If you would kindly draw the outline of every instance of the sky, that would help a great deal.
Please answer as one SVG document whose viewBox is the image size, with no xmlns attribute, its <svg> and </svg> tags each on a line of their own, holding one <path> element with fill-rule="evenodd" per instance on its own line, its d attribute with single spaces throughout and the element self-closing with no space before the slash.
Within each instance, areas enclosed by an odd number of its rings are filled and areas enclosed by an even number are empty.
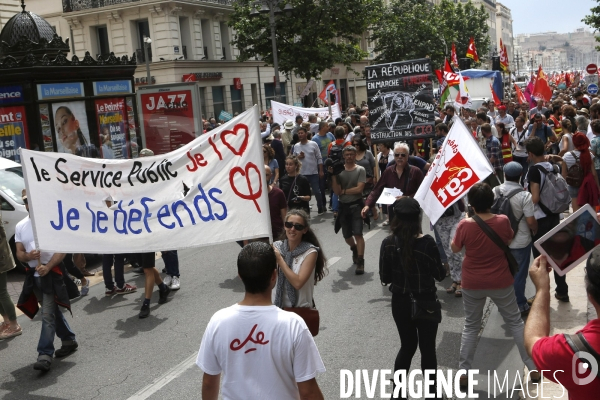
<svg viewBox="0 0 600 400">
<path fill-rule="evenodd" d="M 511 9 L 511 14 L 513 21 L 513 35 L 525 33 L 535 33 L 553 31 L 560 33 L 564 33 L 571 32 L 578 28 L 587 27 L 581 20 L 585 15 L 589 15 L 591 8 L 599 5 L 598 1 L 592 0 L 547 0 L 543 1 L 533 0 L 496 0 Z M 531 18 L 532 14 L 536 17 Z"/>
</svg>

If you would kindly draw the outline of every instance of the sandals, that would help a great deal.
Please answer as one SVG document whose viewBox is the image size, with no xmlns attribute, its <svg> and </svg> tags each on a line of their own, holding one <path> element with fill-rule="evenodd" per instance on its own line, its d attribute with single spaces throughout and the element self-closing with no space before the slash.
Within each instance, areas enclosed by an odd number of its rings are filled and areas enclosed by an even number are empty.
<svg viewBox="0 0 600 400">
<path fill-rule="evenodd" d="M 5 328 L 1 333 L 0 331 L 0 340 L 3 340 L 18 336 L 22 334 L 22 329 L 18 324 L 17 327 L 13 329 L 9 328 Z"/>
<path fill-rule="evenodd" d="M 452 287 L 447 288 L 446 291 L 448 294 L 452 294 L 455 293 L 458 287 L 458 284 L 455 282 L 453 282 L 451 286 Z"/>
<path fill-rule="evenodd" d="M 462 297 L 462 288 L 460 284 L 458 284 L 456 289 L 454 293 L 455 297 Z"/>
</svg>

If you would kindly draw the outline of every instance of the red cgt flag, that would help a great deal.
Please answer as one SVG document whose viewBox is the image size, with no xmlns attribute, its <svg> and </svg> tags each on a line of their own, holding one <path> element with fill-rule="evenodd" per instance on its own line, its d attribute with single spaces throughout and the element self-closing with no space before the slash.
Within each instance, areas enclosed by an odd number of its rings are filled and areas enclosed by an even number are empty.
<svg viewBox="0 0 600 400">
<path fill-rule="evenodd" d="M 542 69 L 541 64 L 539 67 L 537 76 L 533 90 L 532 96 L 538 99 L 542 99 L 549 102 L 552 96 L 552 91 L 549 85 L 547 76 Z"/>
<path fill-rule="evenodd" d="M 452 42 L 451 53 L 451 62 L 453 67 L 458 69 L 459 68 L 455 44 L 453 43 Z"/>
<path fill-rule="evenodd" d="M 494 90 L 492 85 L 490 82 L 490 88 L 493 100 L 496 106 L 500 106 L 501 105 L 501 101 Z"/>
<path fill-rule="evenodd" d="M 326 104 L 329 104 L 329 97 L 326 92 L 329 92 L 329 94 L 333 94 L 335 97 L 335 103 L 339 103 L 338 97 L 338 93 L 333 80 L 330 80 L 330 81 L 324 88 L 318 97 Z"/>
<path fill-rule="evenodd" d="M 521 104 L 527 103 L 527 100 L 520 87 L 515 83 L 514 85 L 517 96 L 520 105 Z"/>
<path fill-rule="evenodd" d="M 475 62 L 479 62 L 479 58 L 475 47 L 474 39 L 475 38 L 471 37 L 469 43 L 468 49 L 467 50 L 466 57 L 469 58 L 473 59 Z"/>
</svg>

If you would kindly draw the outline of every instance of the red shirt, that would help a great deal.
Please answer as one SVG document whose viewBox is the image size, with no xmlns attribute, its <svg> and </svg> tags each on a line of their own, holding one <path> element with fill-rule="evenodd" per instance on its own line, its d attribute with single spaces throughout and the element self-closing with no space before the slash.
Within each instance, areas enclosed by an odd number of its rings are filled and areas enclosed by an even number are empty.
<svg viewBox="0 0 600 400">
<path fill-rule="evenodd" d="M 491 289 L 502 289 L 513 284 L 514 280 L 510 272 L 505 254 L 481 229 L 476 222 L 464 219 L 458 224 L 453 242 L 459 248 L 466 247 L 465 255 L 462 266 L 462 287 L 472 290 Z M 513 233 L 508 217 L 504 215 L 497 215 L 485 221 L 505 243 L 512 239 Z"/>
<path fill-rule="evenodd" d="M 579 385 L 574 382 L 573 377 L 585 378 L 589 375 L 573 375 L 573 362 L 574 353 L 567 343 L 563 334 L 556 334 L 556 335 L 539 339 L 534 345 L 532 351 L 532 358 L 539 370 L 550 370 L 544 372 L 544 377 L 552 381 L 560 384 L 568 391 L 569 399 L 576 400 L 591 399 L 595 399 L 599 398 L 600 388 L 600 378 L 596 377 L 593 381 L 586 385 Z M 581 331 L 588 342 L 597 352 L 600 351 L 600 319 L 594 319 L 587 324 Z M 579 371 L 579 360 L 575 365 Z M 562 369 L 564 372 L 557 371 Z"/>
</svg>

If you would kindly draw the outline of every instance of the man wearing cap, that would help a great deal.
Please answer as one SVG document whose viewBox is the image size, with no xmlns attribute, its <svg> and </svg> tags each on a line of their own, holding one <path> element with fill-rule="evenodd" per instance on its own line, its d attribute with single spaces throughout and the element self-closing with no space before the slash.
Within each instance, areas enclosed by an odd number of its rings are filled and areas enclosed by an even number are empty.
<svg viewBox="0 0 600 400">
<path fill-rule="evenodd" d="M 504 105 L 500 105 L 498 108 L 498 114 L 495 119 L 495 124 L 502 123 L 504 123 L 506 128 L 509 129 L 513 127 L 514 125 L 514 120 L 512 116 L 508 114 L 507 113 L 507 107 Z"/>
<path fill-rule="evenodd" d="M 524 191 L 519 182 L 522 176 L 523 168 L 521 164 L 512 160 L 503 167 L 505 182 L 493 189 L 495 199 L 504 196 L 509 198 L 510 205 L 513 215 L 519 222 L 518 229 L 514 234 L 513 240 L 510 242 L 509 247 L 518 264 L 519 269 L 517 273 L 514 277 L 514 289 L 519 309 L 523 316 L 527 315 L 529 311 L 529 305 L 525 296 L 525 289 L 528 269 L 530 262 L 530 258 L 532 243 L 531 233 L 535 234 L 537 231 L 537 221 L 534 216 L 534 208 L 531 193 Z"/>
<path fill-rule="evenodd" d="M 568 337 L 564 334 L 557 334 L 550 337 L 550 283 L 549 274 L 551 270 L 544 255 L 535 259 L 529 271 L 531 279 L 536 288 L 537 293 L 526 322 L 524 336 L 526 349 L 539 369 L 545 371 L 545 378 L 560 384 L 569 392 L 569 399 L 592 399 L 597 398 L 600 391 L 600 378 L 590 375 L 598 372 L 598 368 L 590 368 L 591 374 L 587 372 L 587 367 L 591 364 L 600 364 L 598 354 L 600 350 L 600 319 L 596 318 L 592 320 L 582 329 Z M 600 247 L 596 247 L 587 260 L 585 270 L 585 281 L 587 298 L 595 309 L 596 315 L 600 315 Z M 575 344 L 581 339 L 580 345 Z"/>
<path fill-rule="evenodd" d="M 64 357 L 75 351 L 79 347 L 74 334 L 59 307 L 63 307 L 70 311 L 70 300 L 62 276 L 66 273 L 62 265 L 62 261 L 65 257 L 65 253 L 40 252 L 36 247 L 31 220 L 29 215 L 16 225 L 15 230 L 16 256 L 20 261 L 27 264 L 26 275 L 18 302 L 17 307 L 32 320 L 39 310 L 38 303 L 41 303 L 42 315 L 42 327 L 37 349 L 39 358 L 32 368 L 45 372 L 50 371 L 53 356 Z M 54 344 L 55 336 L 59 337 L 62 342 L 61 348 L 55 351 Z M 29 209 L 27 193 L 23 190 L 22 198 L 28 213 Z"/>
</svg>

